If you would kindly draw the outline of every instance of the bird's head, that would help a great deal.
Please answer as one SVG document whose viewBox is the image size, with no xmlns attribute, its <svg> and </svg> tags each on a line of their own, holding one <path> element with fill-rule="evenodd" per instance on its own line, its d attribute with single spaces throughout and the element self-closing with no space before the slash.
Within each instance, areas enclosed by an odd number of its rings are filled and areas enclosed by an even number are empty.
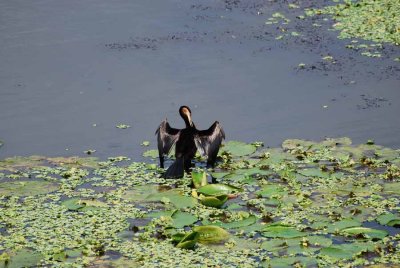
<svg viewBox="0 0 400 268">
<path fill-rule="evenodd" d="M 193 126 L 193 124 L 191 116 L 191 111 L 189 107 L 187 106 L 182 106 L 179 108 L 179 112 L 181 116 L 184 120 L 187 126 Z"/>
</svg>

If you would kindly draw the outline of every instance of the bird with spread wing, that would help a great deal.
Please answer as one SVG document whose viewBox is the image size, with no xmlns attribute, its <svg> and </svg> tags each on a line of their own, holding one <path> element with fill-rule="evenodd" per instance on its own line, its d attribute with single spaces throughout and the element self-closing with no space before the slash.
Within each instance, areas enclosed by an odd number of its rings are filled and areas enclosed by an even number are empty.
<svg viewBox="0 0 400 268">
<path fill-rule="evenodd" d="M 184 176 L 184 171 L 189 172 L 192 165 L 192 161 L 198 149 L 201 155 L 207 158 L 207 167 L 214 167 L 220 146 L 224 138 L 225 140 L 225 134 L 219 122 L 215 121 L 209 129 L 203 130 L 196 129 L 191 117 L 191 111 L 189 107 L 185 106 L 181 106 L 179 112 L 185 123 L 186 127 L 183 129 L 177 129 L 170 127 L 170 126 L 166 119 L 162 121 L 156 132 L 158 143 L 158 147 L 160 163 L 160 167 L 164 169 L 164 155 L 168 155 L 168 154 L 175 143 L 175 161 L 167 170 L 165 174 L 165 178 L 180 178 Z"/>
</svg>

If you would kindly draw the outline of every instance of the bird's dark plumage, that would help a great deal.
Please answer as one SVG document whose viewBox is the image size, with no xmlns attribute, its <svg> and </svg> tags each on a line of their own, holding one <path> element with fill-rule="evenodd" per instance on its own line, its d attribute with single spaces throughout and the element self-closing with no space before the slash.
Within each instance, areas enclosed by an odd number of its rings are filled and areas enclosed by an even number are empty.
<svg viewBox="0 0 400 268">
<path fill-rule="evenodd" d="M 217 120 L 208 130 L 197 130 L 191 118 L 191 112 L 190 108 L 186 106 L 183 106 L 178 110 L 186 125 L 185 129 L 177 129 L 170 127 L 170 126 L 166 119 L 162 121 L 156 132 L 158 143 L 158 148 L 160 160 L 160 167 L 164 169 L 164 155 L 168 154 L 175 143 L 175 153 L 176 161 L 167 169 L 165 176 L 167 178 L 179 178 L 184 176 L 184 170 L 188 173 L 191 166 L 191 162 L 195 155 L 197 150 L 204 156 L 207 158 L 207 166 L 214 166 L 222 140 L 225 139 L 225 133 Z"/>
</svg>

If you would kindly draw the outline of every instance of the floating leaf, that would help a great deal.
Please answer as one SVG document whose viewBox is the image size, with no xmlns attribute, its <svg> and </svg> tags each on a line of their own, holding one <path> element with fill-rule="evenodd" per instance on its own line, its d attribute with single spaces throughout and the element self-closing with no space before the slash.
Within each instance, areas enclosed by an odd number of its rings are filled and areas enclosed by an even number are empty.
<svg viewBox="0 0 400 268">
<path fill-rule="evenodd" d="M 220 227 L 216 226 L 197 226 L 193 228 L 194 231 L 199 233 L 199 237 L 198 238 L 199 242 L 204 243 L 217 243 L 225 240 L 229 237 L 229 233 L 227 231 Z"/>
<path fill-rule="evenodd" d="M 335 259 L 351 259 L 354 254 L 353 252 L 346 250 L 348 249 L 343 249 L 339 247 L 328 247 L 321 249 L 320 254 L 321 255 L 325 255 Z"/>
<path fill-rule="evenodd" d="M 146 157 L 155 158 L 159 157 L 159 153 L 158 150 L 152 149 L 153 150 L 148 150 L 143 153 L 143 156 Z"/>
<path fill-rule="evenodd" d="M 275 224 L 273 225 L 269 225 L 265 227 L 262 231 L 262 235 L 266 237 L 270 237 L 275 238 L 273 237 L 285 238 L 289 238 L 302 237 L 307 235 L 306 233 L 299 231 L 296 229 L 292 227 L 279 224 Z"/>
<path fill-rule="evenodd" d="M 124 195 L 123 193 L 123 198 L 127 200 L 135 202 L 138 201 L 146 201 L 147 197 L 151 196 L 149 195 L 154 195 L 160 192 L 159 190 L 159 186 L 157 185 L 152 184 L 149 184 L 145 185 L 136 185 L 130 190 L 125 191 Z"/>
<path fill-rule="evenodd" d="M 374 245 L 375 244 L 366 242 L 366 243 L 361 242 L 361 243 L 356 242 L 354 243 L 346 244 L 334 245 L 321 249 L 319 255 L 325 255 L 330 257 L 334 259 L 335 260 L 346 259 L 350 259 L 355 255 L 363 252 L 372 251 L 374 250 Z"/>
<path fill-rule="evenodd" d="M 10 268 L 31 267 L 37 267 L 40 261 L 43 257 L 40 253 L 32 251 L 32 250 L 25 249 L 21 249 L 11 256 L 10 260 L 6 263 L 4 267 Z M 0 264 L 2 264 L 1 261 Z"/>
<path fill-rule="evenodd" d="M 146 147 L 150 145 L 150 142 L 148 141 L 144 141 L 141 143 L 141 147 L 142 146 Z"/>
<path fill-rule="evenodd" d="M 50 193 L 59 189 L 59 184 L 45 181 L 41 181 L 37 180 L 38 181 L 16 181 L 4 182 L 0 182 L 0 195 L 17 196 L 32 196 Z"/>
<path fill-rule="evenodd" d="M 237 141 L 229 141 L 228 143 L 227 141 L 222 149 L 224 151 L 225 151 L 229 152 L 232 156 L 239 157 L 249 155 L 255 152 L 256 150 L 256 146 L 249 144 Z"/>
<path fill-rule="evenodd" d="M 200 193 L 204 195 L 225 195 L 240 191 L 243 190 L 237 187 L 225 184 L 209 184 L 197 189 L 198 193 Z"/>
<path fill-rule="evenodd" d="M 220 179 L 229 174 L 231 173 L 228 172 L 215 172 L 211 173 L 211 176 L 216 179 Z"/>
<path fill-rule="evenodd" d="M 193 184 L 196 189 L 201 187 L 207 185 L 207 176 L 206 172 L 202 171 L 192 171 L 191 176 L 192 176 L 192 180 Z"/>
<path fill-rule="evenodd" d="M 228 229 L 234 229 L 243 227 L 248 226 L 253 224 L 257 221 L 257 217 L 253 216 L 255 215 L 250 215 L 250 216 L 241 220 L 229 222 L 228 223 L 220 222 L 211 223 L 211 225 L 219 226 Z"/>
<path fill-rule="evenodd" d="M 306 169 L 300 170 L 297 172 L 305 176 L 316 177 L 325 178 L 329 178 L 330 176 L 331 175 L 327 172 L 320 170 L 322 169 L 317 168 L 314 168 L 310 169 Z"/>
<path fill-rule="evenodd" d="M 188 207 L 192 207 L 196 206 L 197 202 L 195 198 L 183 195 L 180 190 L 177 190 L 173 189 L 175 190 L 170 190 L 163 192 L 152 194 L 146 197 L 145 201 L 165 201 L 165 200 L 173 204 L 177 209 Z"/>
<path fill-rule="evenodd" d="M 336 222 L 328 226 L 328 227 L 327 231 L 331 233 L 337 232 L 343 229 L 351 227 L 356 227 L 361 226 L 361 223 L 359 221 L 352 219 L 344 219 L 340 221 L 338 221 Z"/>
<path fill-rule="evenodd" d="M 177 210 L 171 216 L 173 222 L 172 224 L 174 228 L 183 228 L 184 226 L 188 226 L 196 222 L 198 219 L 197 217 L 191 214 L 186 212 L 182 212 Z"/>
<path fill-rule="evenodd" d="M 341 234 L 342 233 L 349 236 L 356 235 L 362 235 L 367 238 L 374 239 L 381 239 L 388 235 L 388 232 L 384 230 L 380 230 L 371 228 L 363 227 L 351 227 L 349 228 L 348 228 L 341 230 Z"/>
<path fill-rule="evenodd" d="M 226 195 L 218 195 L 216 196 L 204 196 L 200 198 L 200 201 L 203 205 L 211 207 L 219 208 L 223 206 L 228 199 L 228 196 Z"/>
<path fill-rule="evenodd" d="M 132 127 L 130 125 L 124 124 L 120 124 L 116 126 L 116 128 L 121 129 L 126 129 Z"/>
<path fill-rule="evenodd" d="M 400 225 L 400 217 L 395 215 L 391 213 L 387 213 L 389 214 L 380 215 L 377 219 L 377 220 L 380 224 L 389 226 L 394 227 L 399 227 Z"/>
<path fill-rule="evenodd" d="M 264 263 L 263 267 L 280 268 L 292 267 L 298 265 L 302 265 L 299 267 L 312 267 L 317 266 L 318 263 L 316 259 L 312 257 L 303 257 L 297 256 L 299 257 L 290 257 L 274 258 L 264 262 Z"/>
<path fill-rule="evenodd" d="M 278 185 L 274 185 L 270 184 L 272 185 L 264 185 L 261 190 L 257 192 L 257 195 L 260 197 L 269 197 L 277 195 L 280 196 L 286 195 L 287 193 L 282 186 Z"/>
<path fill-rule="evenodd" d="M 176 247 L 186 249 L 190 249 L 194 248 L 195 245 L 199 238 L 199 233 L 195 231 L 193 232 L 191 232 L 184 236 L 182 240 L 176 245 Z"/>
</svg>

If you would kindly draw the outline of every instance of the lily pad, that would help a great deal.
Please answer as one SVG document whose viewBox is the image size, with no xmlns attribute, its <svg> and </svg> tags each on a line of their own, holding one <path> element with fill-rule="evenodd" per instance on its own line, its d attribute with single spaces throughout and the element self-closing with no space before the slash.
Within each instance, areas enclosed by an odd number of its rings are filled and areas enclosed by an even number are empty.
<svg viewBox="0 0 400 268">
<path fill-rule="evenodd" d="M 229 237 L 229 233 L 227 231 L 222 228 L 217 226 L 213 226 L 209 225 L 210 226 L 197 226 L 192 229 L 199 234 L 198 241 L 201 243 L 217 243 L 225 240 Z"/>
<path fill-rule="evenodd" d="M 278 268 L 295 267 L 299 266 L 300 267 L 312 267 L 317 266 L 318 263 L 316 259 L 312 257 L 303 257 L 300 256 L 296 257 L 290 257 L 274 258 L 264 262 L 262 267 Z"/>
<path fill-rule="evenodd" d="M 380 224 L 389 226 L 394 227 L 400 227 L 400 217 L 395 215 L 391 213 L 387 213 L 389 214 L 384 214 L 379 216 L 377 219 L 377 220 Z"/>
<path fill-rule="evenodd" d="M 172 224 L 174 228 L 183 228 L 184 226 L 188 226 L 196 222 L 198 219 L 197 217 L 187 212 L 175 211 L 171 216 L 173 222 Z"/>
<path fill-rule="evenodd" d="M 329 178 L 330 176 L 331 175 L 327 172 L 320 170 L 322 169 L 317 168 L 313 168 L 311 169 L 307 169 L 299 170 L 298 173 L 308 177 L 314 177 L 325 178 Z"/>
<path fill-rule="evenodd" d="M 292 227 L 284 225 L 279 224 L 275 224 L 273 225 L 269 225 L 265 227 L 262 231 L 262 235 L 266 237 L 269 237 L 274 238 L 276 237 L 281 238 L 289 238 L 302 237 L 307 235 L 307 233 L 302 232 Z"/>
<path fill-rule="evenodd" d="M 287 194 L 287 193 L 282 186 L 278 185 L 271 184 L 269 185 L 264 185 L 261 190 L 257 192 L 257 195 L 260 197 L 269 197 L 279 195 L 277 196 L 282 196 Z"/>
<path fill-rule="evenodd" d="M 191 232 L 184 236 L 182 240 L 176 245 L 176 247 L 186 249 L 190 249 L 194 248 L 195 245 L 199 238 L 199 233 L 194 231 L 195 232 Z"/>
<path fill-rule="evenodd" d="M 348 228 L 341 230 L 341 234 L 342 233 L 348 236 L 362 235 L 363 237 L 371 239 L 382 239 L 388 235 L 388 232 L 384 230 L 380 230 L 371 228 L 363 227 L 352 227 Z"/>
<path fill-rule="evenodd" d="M 181 191 L 173 189 L 174 190 L 169 190 L 164 192 L 156 193 L 150 195 L 146 197 L 145 201 L 165 201 L 174 205 L 177 209 L 189 207 L 194 207 L 198 203 L 196 199 L 195 198 L 183 195 Z"/>
<path fill-rule="evenodd" d="M 123 198 L 130 201 L 135 202 L 140 201 L 144 201 L 151 195 L 159 193 L 159 186 L 157 185 L 152 184 L 149 184 L 145 185 L 136 185 L 130 190 L 125 191 L 124 195 L 123 193 Z"/>
<path fill-rule="evenodd" d="M 192 176 L 192 180 L 193 184 L 196 189 L 201 187 L 207 185 L 207 176 L 206 172 L 202 171 L 192 171 L 191 176 Z"/>
<path fill-rule="evenodd" d="M 222 149 L 222 150 L 228 152 L 233 156 L 238 157 L 240 157 L 252 154 L 253 153 L 256 151 L 256 146 L 242 142 L 238 141 L 227 141 Z"/>
<path fill-rule="evenodd" d="M 143 156 L 146 157 L 155 158 L 159 157 L 159 153 L 158 150 L 152 149 L 153 150 L 148 150 L 143 153 Z"/>
<path fill-rule="evenodd" d="M 218 208 L 222 207 L 228 199 L 228 196 L 226 195 L 219 195 L 215 196 L 204 196 L 200 198 L 200 202 L 204 205 L 209 207 L 213 207 Z"/>
<path fill-rule="evenodd" d="M 336 260 L 346 259 L 350 259 L 355 255 L 360 253 L 369 251 L 373 251 L 375 247 L 373 243 L 367 243 L 369 242 L 363 243 L 364 242 L 359 243 L 357 242 L 353 242 L 355 243 L 346 244 L 332 245 L 332 246 L 321 249 L 319 255 L 323 255 L 328 256 L 333 259 Z"/>
<path fill-rule="evenodd" d="M 328 226 L 327 232 L 332 233 L 337 232 L 350 227 L 357 227 L 361 226 L 361 223 L 359 221 L 352 219 L 345 219 L 338 221 Z"/>
<path fill-rule="evenodd" d="M 45 194 L 55 191 L 59 189 L 59 184 L 51 182 L 35 180 L 36 181 L 16 181 L 4 182 L 0 182 L 0 195 L 17 196 L 33 196 Z"/>
<path fill-rule="evenodd" d="M 198 193 L 205 195 L 215 195 L 213 196 L 220 195 L 225 195 L 240 191 L 243 190 L 237 187 L 225 184 L 209 184 L 197 189 Z"/>
<path fill-rule="evenodd" d="M 29 267 L 37 267 L 40 261 L 43 257 L 40 253 L 27 249 L 22 249 L 13 254 L 11 254 L 10 259 L 7 263 L 1 263 L 0 261 L 0 264 L 2 264 L 2 267 L 12 268 Z"/>
<path fill-rule="evenodd" d="M 109 206 L 105 203 L 97 200 L 88 200 L 77 198 L 74 198 L 63 201 L 61 204 L 71 211 L 83 211 L 96 210 L 100 208 L 106 208 Z"/>
<path fill-rule="evenodd" d="M 27 169 L 39 166 L 44 165 L 44 161 L 45 157 L 41 156 L 37 156 L 21 157 L 16 156 L 14 157 L 6 158 L 0 161 L 0 170 L 5 170 L 13 172 L 20 170 Z"/>
<path fill-rule="evenodd" d="M 247 226 L 254 224 L 257 220 L 257 219 L 254 215 L 250 215 L 250 216 L 241 220 L 224 223 L 225 222 L 219 222 L 211 223 L 211 225 L 219 226 L 228 229 L 235 229 Z"/>
</svg>

